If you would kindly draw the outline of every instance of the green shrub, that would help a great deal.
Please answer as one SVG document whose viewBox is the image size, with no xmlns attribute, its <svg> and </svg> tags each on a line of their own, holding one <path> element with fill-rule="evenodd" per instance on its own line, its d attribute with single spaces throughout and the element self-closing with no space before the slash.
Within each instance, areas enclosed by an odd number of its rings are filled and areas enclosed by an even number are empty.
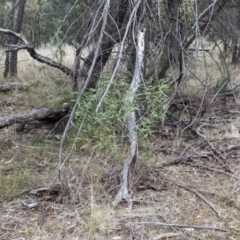
<svg viewBox="0 0 240 240">
<path fill-rule="evenodd" d="M 137 94 L 133 104 L 126 103 L 125 97 L 129 88 L 129 84 L 125 80 L 119 77 L 111 87 L 98 111 L 96 113 L 96 108 L 103 95 L 105 88 L 108 83 L 107 79 L 103 79 L 101 85 L 97 90 L 93 89 L 87 91 L 79 103 L 78 107 L 75 114 L 75 123 L 76 129 L 70 132 L 70 140 L 74 141 L 76 149 L 108 154 L 109 153 L 118 152 L 122 147 L 122 136 L 125 140 L 127 136 L 126 121 L 129 114 L 134 110 L 143 112 L 143 116 L 139 118 L 137 131 L 139 139 L 145 139 L 151 135 L 156 125 L 165 113 L 165 103 L 168 97 L 167 94 L 169 89 L 166 84 L 159 82 L 159 84 L 155 86 L 148 86 L 142 87 L 142 93 Z"/>
</svg>

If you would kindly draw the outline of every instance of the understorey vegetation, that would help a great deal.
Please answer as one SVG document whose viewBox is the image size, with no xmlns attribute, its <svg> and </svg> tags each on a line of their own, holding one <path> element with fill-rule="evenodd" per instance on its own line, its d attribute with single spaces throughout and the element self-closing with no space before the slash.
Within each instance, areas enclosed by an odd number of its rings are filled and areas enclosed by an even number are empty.
<svg viewBox="0 0 240 240">
<path fill-rule="evenodd" d="M 0 238 L 13 239 L 113 239 L 238 239 L 240 235 L 239 226 L 240 213 L 239 182 L 240 127 L 239 116 L 239 62 L 240 6 L 237 1 L 218 0 L 214 1 L 130 0 L 109 1 L 66 0 L 8 0 L 0 3 L 0 75 L 0 202 Z"/>
</svg>

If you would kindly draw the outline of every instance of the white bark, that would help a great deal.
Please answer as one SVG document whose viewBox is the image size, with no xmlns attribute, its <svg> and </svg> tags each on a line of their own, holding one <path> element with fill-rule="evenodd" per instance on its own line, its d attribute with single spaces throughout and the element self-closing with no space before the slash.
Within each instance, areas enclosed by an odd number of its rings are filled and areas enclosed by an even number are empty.
<svg viewBox="0 0 240 240">
<path fill-rule="evenodd" d="M 134 110 L 129 113 L 127 122 L 130 144 L 130 151 L 128 156 L 124 164 L 122 174 L 122 183 L 121 187 L 118 192 L 113 203 L 114 206 L 117 206 L 122 200 L 126 200 L 130 209 L 132 208 L 132 201 L 129 195 L 128 189 L 129 175 L 129 170 L 132 163 L 134 166 L 137 156 L 137 143 L 136 122 L 136 118 Z M 140 83 L 143 77 L 144 47 L 144 41 L 145 29 L 141 30 L 138 30 L 136 38 L 137 42 L 136 51 L 136 59 L 134 72 L 131 84 L 128 93 L 126 97 L 126 104 L 133 104 L 134 98 L 137 91 L 140 85 Z"/>
</svg>

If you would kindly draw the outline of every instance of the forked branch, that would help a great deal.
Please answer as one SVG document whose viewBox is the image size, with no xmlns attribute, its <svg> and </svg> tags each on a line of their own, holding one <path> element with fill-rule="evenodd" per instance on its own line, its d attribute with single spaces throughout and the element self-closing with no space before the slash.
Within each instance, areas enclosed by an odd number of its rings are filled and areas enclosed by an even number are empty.
<svg viewBox="0 0 240 240">
<path fill-rule="evenodd" d="M 65 73 L 67 75 L 73 76 L 73 72 L 71 69 L 60 63 L 55 61 L 54 60 L 47 57 L 45 57 L 35 51 L 35 49 L 32 44 L 30 44 L 26 38 L 21 34 L 19 34 L 11 30 L 7 29 L 0 28 L 0 33 L 5 34 L 7 34 L 15 37 L 22 41 L 25 44 L 23 45 L 6 45 L 10 48 L 5 51 L 14 51 L 22 49 L 26 49 L 32 58 L 42 63 L 44 63 L 50 66 L 58 69 Z"/>
</svg>

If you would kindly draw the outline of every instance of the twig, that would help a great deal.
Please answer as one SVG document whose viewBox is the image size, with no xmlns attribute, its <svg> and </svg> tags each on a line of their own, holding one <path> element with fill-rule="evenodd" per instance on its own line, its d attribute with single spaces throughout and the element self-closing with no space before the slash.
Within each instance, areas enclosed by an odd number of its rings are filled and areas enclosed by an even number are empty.
<svg viewBox="0 0 240 240">
<path fill-rule="evenodd" d="M 160 234 L 154 237 L 153 240 L 167 239 L 175 237 L 177 237 L 182 236 L 180 234 L 176 233 L 163 233 L 165 234 Z"/>
<path fill-rule="evenodd" d="M 195 190 L 191 188 L 178 184 L 174 183 L 175 185 L 182 188 L 195 194 L 196 195 L 206 203 L 210 206 L 210 207 L 216 214 L 219 218 L 223 218 L 222 217 L 218 211 L 213 205 L 211 202 L 210 202 L 202 195 Z"/>
<path fill-rule="evenodd" d="M 184 162 L 188 161 L 186 160 L 192 155 L 188 156 L 184 156 L 184 154 L 189 148 L 189 146 L 187 147 L 182 151 L 180 156 L 176 158 L 169 162 L 166 161 L 161 163 L 161 167 L 165 167 L 178 164 Z"/>
<path fill-rule="evenodd" d="M 200 230 L 204 229 L 209 230 L 224 232 L 228 232 L 228 230 L 221 228 L 214 227 L 208 226 L 201 226 L 189 225 L 175 224 L 171 224 L 159 222 L 133 222 L 136 224 L 143 224 L 157 226 L 167 227 L 184 228 Z"/>
<path fill-rule="evenodd" d="M 7 34 L 15 37 L 22 41 L 25 44 L 23 45 L 15 45 L 13 46 L 9 45 L 10 48 L 13 47 L 13 49 L 9 49 L 6 51 L 10 51 L 12 50 L 14 51 L 22 49 L 26 49 L 32 58 L 33 58 L 38 61 L 46 64 L 50 66 L 58 69 L 65 73 L 66 75 L 71 76 L 72 76 L 73 72 L 72 69 L 69 68 L 62 64 L 55 61 L 54 60 L 47 57 L 45 57 L 38 53 L 36 51 L 32 44 L 31 45 L 28 41 L 22 34 L 18 33 L 15 32 L 8 29 L 6 29 L 0 28 L 0 33 Z"/>
<path fill-rule="evenodd" d="M 201 133 L 200 132 L 201 128 L 206 125 L 204 124 L 201 125 L 195 130 L 196 134 L 202 138 L 206 141 L 213 151 L 213 152 L 219 156 L 223 159 L 226 160 L 226 158 L 222 155 L 220 151 L 219 151 L 214 147 L 212 143 L 210 143 L 210 142 L 207 138 L 206 136 Z"/>
<path fill-rule="evenodd" d="M 237 85 L 233 88 L 224 92 L 225 93 L 223 93 L 219 95 L 223 95 L 227 93 L 232 92 L 237 88 L 240 86 L 240 84 Z"/>
<path fill-rule="evenodd" d="M 195 164 L 187 162 L 185 163 L 193 167 L 201 168 L 216 172 L 227 175 L 227 176 L 240 180 L 240 178 L 235 175 L 219 169 L 213 168 L 206 166 L 198 164 Z"/>
<path fill-rule="evenodd" d="M 221 152 L 214 147 L 212 143 L 208 140 L 206 136 L 201 133 L 200 132 L 201 128 L 206 125 L 204 124 L 200 125 L 197 129 L 195 129 L 196 134 L 206 141 L 207 143 L 211 148 L 216 155 L 216 157 L 218 156 L 222 158 L 225 162 L 225 163 L 222 163 L 222 164 L 225 168 L 228 171 L 233 174 L 235 173 L 230 169 L 228 168 L 230 167 L 226 166 L 226 162 L 227 161 L 226 157 L 222 154 L 221 153 Z M 220 160 L 219 158 L 220 162 L 223 162 Z"/>
<path fill-rule="evenodd" d="M 226 152 L 231 152 L 229 151 L 240 149 L 240 145 L 231 145 L 229 146 L 225 149 L 223 150 Z"/>
</svg>

